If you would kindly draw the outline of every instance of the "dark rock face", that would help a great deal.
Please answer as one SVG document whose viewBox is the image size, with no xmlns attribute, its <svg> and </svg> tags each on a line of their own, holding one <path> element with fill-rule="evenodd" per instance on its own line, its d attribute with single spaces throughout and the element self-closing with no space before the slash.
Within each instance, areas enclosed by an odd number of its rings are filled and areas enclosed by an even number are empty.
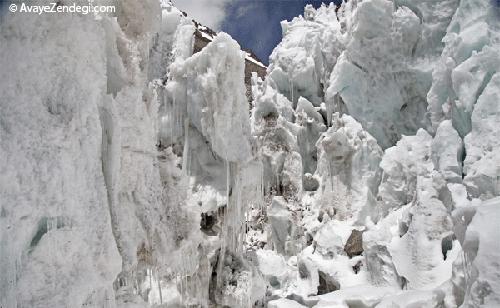
<svg viewBox="0 0 500 308">
<path fill-rule="evenodd" d="M 319 188 L 319 181 L 315 178 L 309 173 L 306 173 L 303 178 L 303 187 L 305 191 L 317 191 Z"/>
<path fill-rule="evenodd" d="M 300 262 L 298 265 L 299 278 L 300 277 L 302 279 L 308 279 L 310 277 L 310 273 L 307 267 L 304 263 Z"/>
<path fill-rule="evenodd" d="M 317 295 L 320 295 L 329 293 L 337 290 L 340 289 L 340 284 L 331 277 L 325 273 L 321 271 L 318 272 L 319 280 L 319 284 L 317 290 Z"/>
<path fill-rule="evenodd" d="M 453 245 L 453 241 L 457 239 L 456 238 L 455 234 L 451 234 L 449 235 L 448 235 L 443 238 L 442 239 L 442 243 L 441 243 L 443 258 L 445 260 L 447 259 L 447 255 L 448 251 L 452 249 Z"/>
<path fill-rule="evenodd" d="M 353 272 L 356 274 L 358 274 L 360 272 L 362 265 L 363 267 L 363 263 L 362 261 L 358 261 L 352 268 L 353 268 Z"/>
<path fill-rule="evenodd" d="M 194 35 L 195 39 L 193 49 L 193 54 L 194 54 L 200 51 L 213 40 L 213 38 L 218 34 L 209 28 L 204 26 L 203 26 L 194 20 L 193 21 L 193 22 L 196 28 Z"/>
<path fill-rule="evenodd" d="M 204 233 L 210 236 L 216 236 L 217 232 L 214 229 L 215 224 L 216 226 L 217 220 L 217 216 L 213 213 L 202 213 L 201 215 L 200 228 Z"/>
<path fill-rule="evenodd" d="M 353 256 L 357 256 L 362 254 L 363 252 L 362 239 L 362 231 L 354 230 L 352 230 L 352 232 L 345 245 L 344 250 L 349 257 L 352 258 Z"/>
<path fill-rule="evenodd" d="M 193 54 L 200 52 L 206 45 L 212 41 L 206 37 L 203 36 L 201 31 L 197 29 L 194 33 L 195 38 L 194 43 L 193 50 Z"/>
<path fill-rule="evenodd" d="M 266 74 L 267 67 L 266 67 L 257 63 L 263 64 L 258 58 L 252 51 L 248 50 L 244 50 L 247 55 L 245 61 L 245 78 L 246 94 L 248 101 L 252 101 L 251 82 L 251 77 L 253 72 L 257 73 L 258 76 L 263 79 L 265 78 Z"/>
</svg>

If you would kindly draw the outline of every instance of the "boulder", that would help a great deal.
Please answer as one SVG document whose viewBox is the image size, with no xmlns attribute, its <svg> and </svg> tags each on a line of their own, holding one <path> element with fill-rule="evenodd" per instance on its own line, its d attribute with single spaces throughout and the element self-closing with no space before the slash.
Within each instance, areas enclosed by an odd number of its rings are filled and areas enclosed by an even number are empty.
<svg viewBox="0 0 500 308">
<path fill-rule="evenodd" d="M 352 258 L 353 256 L 357 256 L 362 254 L 363 252 L 362 239 L 362 233 L 364 232 L 357 230 L 352 230 L 352 232 L 347 241 L 344 247 L 344 250 L 349 257 Z"/>
</svg>

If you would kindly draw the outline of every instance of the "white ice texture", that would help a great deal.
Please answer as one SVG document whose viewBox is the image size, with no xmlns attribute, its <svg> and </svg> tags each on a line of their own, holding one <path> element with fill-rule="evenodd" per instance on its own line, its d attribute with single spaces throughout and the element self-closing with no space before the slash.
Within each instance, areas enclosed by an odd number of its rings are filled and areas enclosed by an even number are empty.
<svg viewBox="0 0 500 308">
<path fill-rule="evenodd" d="M 281 23 L 283 39 L 272 53 L 265 78 L 252 74 L 250 100 L 246 94 L 245 67 L 249 57 L 228 34 L 219 33 L 200 51 L 193 55 L 197 30 L 206 30 L 165 0 L 96 0 L 94 4 L 113 4 L 118 8 L 115 16 L 68 14 L 1 14 L 0 20 L 0 290 L 1 308 L 56 307 L 144 308 L 149 307 L 331 307 L 401 307 L 500 307 L 500 9 L 497 0 L 348 0 L 336 11 L 336 5 L 306 6 L 303 15 Z"/>
</svg>

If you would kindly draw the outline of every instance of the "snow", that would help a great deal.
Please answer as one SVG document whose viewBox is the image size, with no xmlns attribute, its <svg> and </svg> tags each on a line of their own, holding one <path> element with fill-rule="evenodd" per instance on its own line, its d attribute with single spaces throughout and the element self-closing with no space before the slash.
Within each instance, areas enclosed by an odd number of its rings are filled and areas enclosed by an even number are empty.
<svg viewBox="0 0 500 308">
<path fill-rule="evenodd" d="M 466 282 L 466 292 L 463 307 L 494 307 L 500 304 L 499 282 L 500 267 L 498 261 L 500 256 L 498 246 L 498 241 L 496 237 L 491 235 L 497 234 L 500 230 L 497 222 L 500 217 L 500 198 L 497 197 L 484 202 L 478 207 L 474 216 L 467 229 L 463 249 L 469 263 L 466 270 L 470 276 Z"/>
<path fill-rule="evenodd" d="M 0 74 L 2 82 L 0 149 L 2 175 L 0 180 L 1 202 L 1 241 L 0 266 L 2 273 L 0 280 L 0 305 L 5 307 L 26 306 L 77 306 L 83 303 L 99 303 L 105 298 L 113 298 L 112 282 L 120 270 L 120 259 L 113 235 L 101 162 L 102 125 L 99 116 L 106 89 L 106 66 L 103 60 L 106 56 L 105 32 L 98 24 L 87 17 L 27 17 L 21 25 L 13 18 L 5 18 L 1 32 L 0 62 L 5 69 Z M 28 42 L 23 39 L 23 32 L 29 33 Z M 43 76 L 34 73 L 45 72 Z"/>
<path fill-rule="evenodd" d="M 419 130 L 415 136 L 405 136 L 398 142 L 396 146 L 386 150 L 380 164 L 383 171 L 383 175 L 381 183 L 379 187 L 378 196 L 379 204 L 382 216 L 387 215 L 388 210 L 394 207 L 398 207 L 406 204 L 411 201 L 416 191 L 417 177 L 423 175 L 430 173 L 433 169 L 433 164 L 431 158 L 431 144 L 432 138 L 425 130 Z"/>
<path fill-rule="evenodd" d="M 281 298 L 283 299 L 273 300 L 268 303 L 268 307 L 271 308 L 299 308 L 308 307 L 303 305 L 302 305 L 292 300 Z"/>
<path fill-rule="evenodd" d="M 451 121 L 446 120 L 441 123 L 437 129 L 436 134 L 432 142 L 431 148 L 432 150 L 432 159 L 434 164 L 434 168 L 442 173 L 446 180 L 450 182 L 460 182 L 462 177 L 462 169 L 461 162 L 464 155 L 463 143 L 461 138 L 453 127 Z"/>
<path fill-rule="evenodd" d="M 245 51 L 246 57 L 245 55 L 245 59 L 255 64 L 256 64 L 261 67 L 266 68 L 266 66 L 262 63 L 253 57 L 250 53 L 246 52 Z"/>
<path fill-rule="evenodd" d="M 426 307 L 433 308 L 442 307 L 444 304 L 444 299 L 445 293 L 438 291 L 423 291 L 413 290 L 411 291 L 403 292 L 384 298 L 380 303 L 375 306 L 377 308 L 392 308 L 415 307 Z"/>
<path fill-rule="evenodd" d="M 379 303 L 383 297 L 393 294 L 395 291 L 393 288 L 366 286 L 361 285 L 359 286 L 347 288 L 324 295 L 318 296 L 320 300 L 318 304 L 314 306 L 314 308 L 327 307 L 349 307 L 352 305 L 357 305 L 361 307 L 372 307 Z"/>
<path fill-rule="evenodd" d="M 0 175 L 0 306 L 6 307 L 245 307 L 496 307 L 500 305 L 500 246 L 496 237 L 500 215 L 500 139 L 498 133 L 500 94 L 499 22 L 494 2 L 481 0 L 405 1 L 374 0 L 348 1 L 335 13 L 336 5 L 306 6 L 303 15 L 281 23 L 283 38 L 271 55 L 266 77 L 251 77 L 252 101 L 246 100 L 245 65 L 263 66 L 227 34 L 207 35 L 207 29 L 184 16 L 170 1 L 143 1 L 121 0 L 116 16 L 45 15 L 16 17 L 8 14 L 0 22 Z M 194 33 L 200 31 L 211 40 L 202 50 L 193 55 Z"/>
<path fill-rule="evenodd" d="M 391 1 L 379 0 L 375 1 L 364 1 L 358 4 L 347 4 L 347 10 L 353 10 L 351 20 L 346 22 L 346 32 L 350 35 L 346 36 L 345 48 L 340 55 L 325 87 L 325 101 L 331 110 L 347 112 L 360 123 L 373 136 L 384 149 L 394 145 L 403 134 L 415 134 L 418 128 L 428 126 L 425 116 L 426 102 L 425 98 L 430 85 L 428 67 L 418 65 L 419 40 L 424 33 L 418 17 L 410 8 L 402 6 L 396 9 Z"/>
<path fill-rule="evenodd" d="M 321 85 L 328 77 L 339 54 L 337 44 L 341 44 L 338 35 L 340 26 L 336 19 L 333 7 L 323 6 L 316 11 L 313 9 L 309 12 L 314 15 L 314 19 L 295 18 L 290 22 L 281 22 L 284 36 L 282 41 L 270 56 L 269 76 L 276 84 L 277 89 L 291 101 L 295 104 L 301 95 L 318 107 L 322 97 Z M 323 57 L 326 60 L 324 64 Z"/>
<path fill-rule="evenodd" d="M 489 198 L 498 194 L 498 177 L 500 174 L 500 157 L 495 149 L 500 146 L 498 132 L 496 127 L 500 120 L 500 107 L 497 105 L 500 98 L 500 73 L 496 73 L 486 87 L 481 95 L 478 99 L 471 117 L 472 125 L 472 131 L 464 139 L 467 156 L 464 162 L 464 171 L 466 175 L 464 182 L 467 187 L 470 194 L 475 197 Z"/>
<path fill-rule="evenodd" d="M 250 130 L 247 119 L 249 111 L 246 102 L 244 85 L 239 81 L 243 80 L 244 68 L 243 56 L 237 43 L 224 33 L 221 33 L 214 38 L 213 42 L 206 47 L 199 53 L 185 60 L 173 63 L 171 70 L 172 80 L 186 84 L 187 99 L 187 114 L 192 124 L 211 144 L 217 155 L 231 162 L 244 161 L 248 158 L 250 153 L 249 134 Z M 186 76 L 193 77 L 187 80 Z"/>
</svg>

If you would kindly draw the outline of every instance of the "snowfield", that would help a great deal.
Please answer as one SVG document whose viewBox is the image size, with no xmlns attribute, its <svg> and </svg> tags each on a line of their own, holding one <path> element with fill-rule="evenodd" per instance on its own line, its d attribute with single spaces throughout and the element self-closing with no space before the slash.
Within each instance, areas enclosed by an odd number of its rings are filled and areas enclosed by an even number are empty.
<svg viewBox="0 0 500 308">
<path fill-rule="evenodd" d="M 166 0 L 95 0 L 118 7 L 116 16 L 66 14 L 20 15 L 6 14 L 0 20 L 0 291 L 0 308 L 55 307 L 147 308 L 152 307 L 253 307 L 406 308 L 500 307 L 500 13 L 496 0 L 348 0 L 336 13 L 336 5 L 306 6 L 303 15 L 281 23 L 283 38 L 270 57 L 265 79 L 253 73 L 250 83 L 245 84 L 245 61 L 264 67 L 227 34 L 218 33 L 196 54 L 196 31 L 207 31 Z"/>
</svg>

